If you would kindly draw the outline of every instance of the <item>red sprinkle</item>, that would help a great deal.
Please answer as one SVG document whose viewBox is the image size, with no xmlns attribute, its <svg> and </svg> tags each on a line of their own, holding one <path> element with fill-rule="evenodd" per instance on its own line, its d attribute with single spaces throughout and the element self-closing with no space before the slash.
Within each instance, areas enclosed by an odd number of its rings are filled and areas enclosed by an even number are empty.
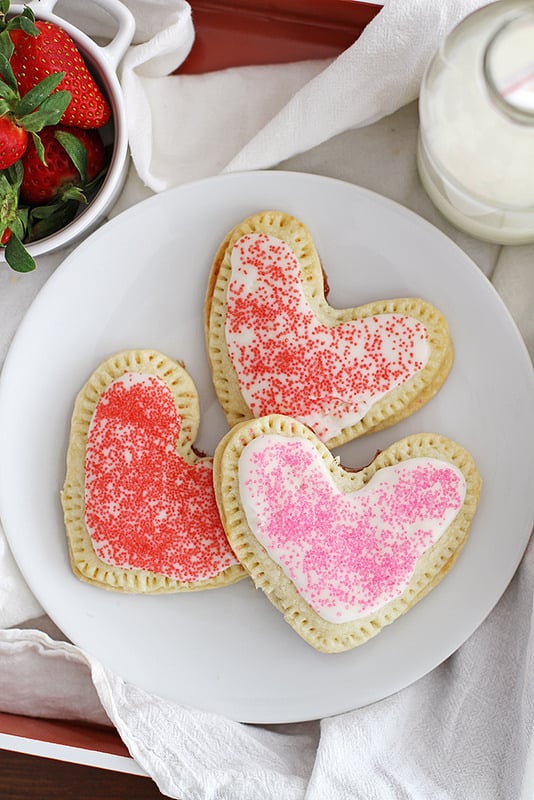
<svg viewBox="0 0 534 800">
<path fill-rule="evenodd" d="M 229 546 L 221 524 L 213 489 L 211 459 L 194 464 L 187 463 L 175 448 L 182 421 L 176 409 L 171 391 L 160 378 L 129 373 L 110 385 L 99 400 L 89 432 L 86 453 L 86 523 L 98 556 L 105 562 L 122 568 L 147 570 L 182 581 L 193 582 L 213 577 L 237 561 Z"/>
<path fill-rule="evenodd" d="M 420 321 L 403 314 L 387 314 L 354 320 L 332 326 L 324 324 L 316 317 L 303 292 L 301 270 L 297 257 L 286 243 L 265 234 L 248 234 L 239 239 L 232 255 L 232 274 L 227 293 L 226 332 L 229 354 L 238 377 L 242 393 L 254 417 L 272 413 L 290 414 L 310 424 L 320 438 L 327 439 L 347 424 L 352 424 L 363 416 L 373 403 L 392 389 L 403 384 L 424 367 L 427 351 L 428 332 Z"/>
</svg>

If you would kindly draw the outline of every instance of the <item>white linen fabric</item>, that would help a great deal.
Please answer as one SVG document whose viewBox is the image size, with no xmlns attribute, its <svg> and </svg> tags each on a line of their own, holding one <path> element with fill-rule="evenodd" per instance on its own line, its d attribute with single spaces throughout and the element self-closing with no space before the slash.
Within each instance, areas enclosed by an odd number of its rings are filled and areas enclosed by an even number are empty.
<svg viewBox="0 0 534 800">
<path fill-rule="evenodd" d="M 169 703 L 127 683 L 64 638 L 44 615 L 16 567 L 0 530 L 0 711 L 114 724 L 135 759 L 151 775 L 165 795 L 182 800 L 349 800 L 531 800 L 534 796 L 534 642 L 533 631 L 534 547 L 531 543 L 510 586 L 486 621 L 450 659 L 408 688 L 371 706 L 329 719 L 285 726 L 247 726 L 206 712 Z M 484 3 L 476 0 L 390 0 L 353 46 L 335 60 L 230 69 L 204 75 L 169 75 L 188 54 L 194 38 L 194 16 L 182 0 L 127 0 L 137 22 L 136 40 L 125 57 L 120 74 L 129 118 L 132 166 L 115 214 L 156 191 L 222 171 L 279 168 L 311 172 L 348 180 L 396 200 L 428 219 L 458 243 L 493 282 L 515 318 L 530 351 L 534 356 L 534 318 L 530 310 L 534 289 L 534 246 L 500 247 L 477 241 L 451 227 L 431 205 L 419 181 L 415 164 L 418 89 L 424 69 L 440 40 L 460 19 Z M 5 269 L 0 272 L 0 357 L 3 361 L 13 333 L 37 291 L 65 254 L 42 257 L 34 274 L 17 277 Z M 90 33 L 105 34 L 107 22 L 91 4 L 64 0 L 65 14 Z"/>
</svg>

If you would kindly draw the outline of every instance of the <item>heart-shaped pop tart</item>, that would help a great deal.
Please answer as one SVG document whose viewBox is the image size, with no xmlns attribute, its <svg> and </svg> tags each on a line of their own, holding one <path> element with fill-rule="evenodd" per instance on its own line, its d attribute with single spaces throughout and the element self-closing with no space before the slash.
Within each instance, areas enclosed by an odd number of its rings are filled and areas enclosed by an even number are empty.
<svg viewBox="0 0 534 800">
<path fill-rule="evenodd" d="M 67 469 L 62 498 L 71 565 L 76 577 L 99 586 L 124 592 L 155 593 L 198 590 L 226 585 L 245 577 L 246 573 L 233 554 L 223 530 L 214 494 L 211 458 L 199 456 L 193 448 L 199 425 L 199 402 L 195 385 L 183 366 L 159 352 L 151 350 L 131 350 L 118 353 L 100 365 L 80 392 L 75 402 L 67 458 Z"/>
<path fill-rule="evenodd" d="M 308 427 L 297 420 L 279 415 L 271 415 L 238 424 L 220 443 L 214 456 L 214 479 L 221 517 L 232 548 L 254 581 L 299 635 L 316 649 L 329 653 L 344 651 L 362 644 L 411 608 L 446 575 L 466 541 L 479 498 L 481 480 L 470 454 L 456 443 L 436 434 L 411 435 L 381 452 L 370 465 L 358 471 L 345 470 Z"/>
<path fill-rule="evenodd" d="M 336 310 L 326 301 L 325 278 L 310 232 L 302 222 L 280 211 L 266 211 L 248 218 L 233 229 L 221 244 L 213 263 L 205 302 L 205 319 L 207 346 L 216 393 L 230 425 L 247 418 L 276 413 L 293 416 L 308 424 L 329 447 L 337 446 L 358 436 L 393 424 L 419 409 L 442 385 L 452 366 L 453 350 L 446 320 L 435 307 L 419 298 L 380 300 L 355 308 Z"/>
</svg>

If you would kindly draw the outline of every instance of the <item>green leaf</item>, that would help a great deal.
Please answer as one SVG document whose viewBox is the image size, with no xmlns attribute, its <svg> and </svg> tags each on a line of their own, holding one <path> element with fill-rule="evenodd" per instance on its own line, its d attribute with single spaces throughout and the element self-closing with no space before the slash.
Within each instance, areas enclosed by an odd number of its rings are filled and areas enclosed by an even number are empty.
<svg viewBox="0 0 534 800">
<path fill-rule="evenodd" d="M 87 172 L 88 154 L 85 145 L 74 135 L 70 133 L 62 131 L 56 131 L 55 136 L 56 139 L 66 151 L 78 172 L 83 183 L 87 182 Z"/>
<path fill-rule="evenodd" d="M 7 30 L 3 30 L 5 31 L 0 32 L 0 51 L 9 61 L 14 51 L 14 46 L 12 41 Z"/>
<path fill-rule="evenodd" d="M 14 92 L 12 88 L 0 78 L 0 97 L 4 98 L 10 105 L 10 107 L 14 106 L 19 101 L 20 97 L 18 91 Z"/>
<path fill-rule="evenodd" d="M 44 147 L 42 143 L 40 136 L 35 132 L 31 132 L 32 139 L 39 159 L 46 167 L 47 165 Z"/>
<path fill-rule="evenodd" d="M 21 14 L 13 16 L 7 21 L 6 30 L 23 30 L 25 33 L 34 37 L 38 36 L 41 33 L 35 24 L 35 15 L 30 7 L 25 6 Z"/>
<path fill-rule="evenodd" d="M 68 91 L 57 91 L 48 97 L 46 97 L 37 110 L 23 117 L 19 118 L 19 124 L 29 132 L 39 132 L 43 127 L 53 125 L 59 122 L 71 99 L 71 93 Z"/>
<path fill-rule="evenodd" d="M 1 219 L 2 206 L 5 202 L 5 199 L 9 192 L 12 191 L 12 187 L 5 173 L 8 171 L 2 171 L 0 174 L 0 217 Z"/>
<path fill-rule="evenodd" d="M 9 60 L 4 53 L 0 52 L 0 73 L 5 83 L 7 83 L 13 92 L 18 96 L 18 88 L 17 81 L 14 74 Z"/>
<path fill-rule="evenodd" d="M 87 198 L 82 188 L 81 187 L 72 185 L 62 190 L 61 194 L 61 198 L 66 201 L 67 200 L 74 200 L 78 202 L 83 204 L 87 204 Z"/>
<path fill-rule="evenodd" d="M 30 210 L 30 240 L 36 240 L 52 234 L 72 221 L 80 205 L 76 201 L 70 200 L 67 202 L 59 202 L 48 206 L 36 207 Z"/>
<path fill-rule="evenodd" d="M 29 209 L 26 207 L 19 207 L 17 213 L 17 217 L 19 222 L 22 227 L 21 228 L 22 232 L 19 238 L 24 239 L 26 231 L 28 227 L 29 217 Z"/>
<path fill-rule="evenodd" d="M 20 16 L 32 22 L 35 22 L 35 15 L 31 7 L 27 6 L 25 6 Z M 38 34 L 39 32 L 37 28 Z"/>
<path fill-rule="evenodd" d="M 6 170 L 0 173 L 0 221 L 9 225 L 15 220 L 17 214 L 18 198 L 18 186 L 11 183 L 12 174 Z"/>
<path fill-rule="evenodd" d="M 87 198 L 88 202 L 94 197 L 102 184 L 105 177 L 108 171 L 109 164 L 105 164 L 107 165 L 90 181 L 84 185 L 84 192 Z"/>
<path fill-rule="evenodd" d="M 34 270 L 36 265 L 34 260 L 28 252 L 17 235 L 13 232 L 5 248 L 5 257 L 8 264 L 14 271 L 26 273 Z"/>
<path fill-rule="evenodd" d="M 19 29 L 25 33 L 34 37 L 39 36 L 40 32 L 32 20 L 23 14 L 22 15 L 12 18 L 8 24 L 8 30 Z"/>
<path fill-rule="evenodd" d="M 26 225 L 23 219 L 19 216 L 10 224 L 10 228 L 12 232 L 12 235 L 14 235 L 22 242 L 24 239 L 26 234 L 27 214 L 25 215 Z"/>
<path fill-rule="evenodd" d="M 5 104 L 6 102 L 9 112 L 18 102 L 19 98 L 0 80 L 0 97 Z"/>
<path fill-rule="evenodd" d="M 17 106 L 15 110 L 16 115 L 21 118 L 31 113 L 40 106 L 47 97 L 50 96 L 65 76 L 66 72 L 58 72 L 47 76 L 35 86 L 25 94 Z"/>
<path fill-rule="evenodd" d="M 22 164 L 20 159 L 4 171 L 5 176 L 10 184 L 17 193 L 22 182 L 24 173 L 24 169 Z"/>
<path fill-rule="evenodd" d="M 31 220 L 32 224 L 39 220 L 46 220 L 54 214 L 56 214 L 62 202 L 60 201 L 56 203 L 51 203 L 41 206 L 36 206 L 32 208 L 30 212 Z"/>
</svg>

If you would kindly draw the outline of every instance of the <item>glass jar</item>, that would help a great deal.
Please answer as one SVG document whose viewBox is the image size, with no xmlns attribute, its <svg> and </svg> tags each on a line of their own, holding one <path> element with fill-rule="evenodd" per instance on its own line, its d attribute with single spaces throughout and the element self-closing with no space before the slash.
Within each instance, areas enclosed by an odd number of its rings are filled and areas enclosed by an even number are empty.
<svg viewBox="0 0 534 800">
<path fill-rule="evenodd" d="M 420 177 L 429 196 L 437 208 L 457 227 L 480 239 L 503 244 L 520 244 L 534 241 L 534 5 L 532 0 L 499 0 L 469 15 L 446 38 L 426 70 L 419 99 L 420 126 L 417 158 Z"/>
</svg>

